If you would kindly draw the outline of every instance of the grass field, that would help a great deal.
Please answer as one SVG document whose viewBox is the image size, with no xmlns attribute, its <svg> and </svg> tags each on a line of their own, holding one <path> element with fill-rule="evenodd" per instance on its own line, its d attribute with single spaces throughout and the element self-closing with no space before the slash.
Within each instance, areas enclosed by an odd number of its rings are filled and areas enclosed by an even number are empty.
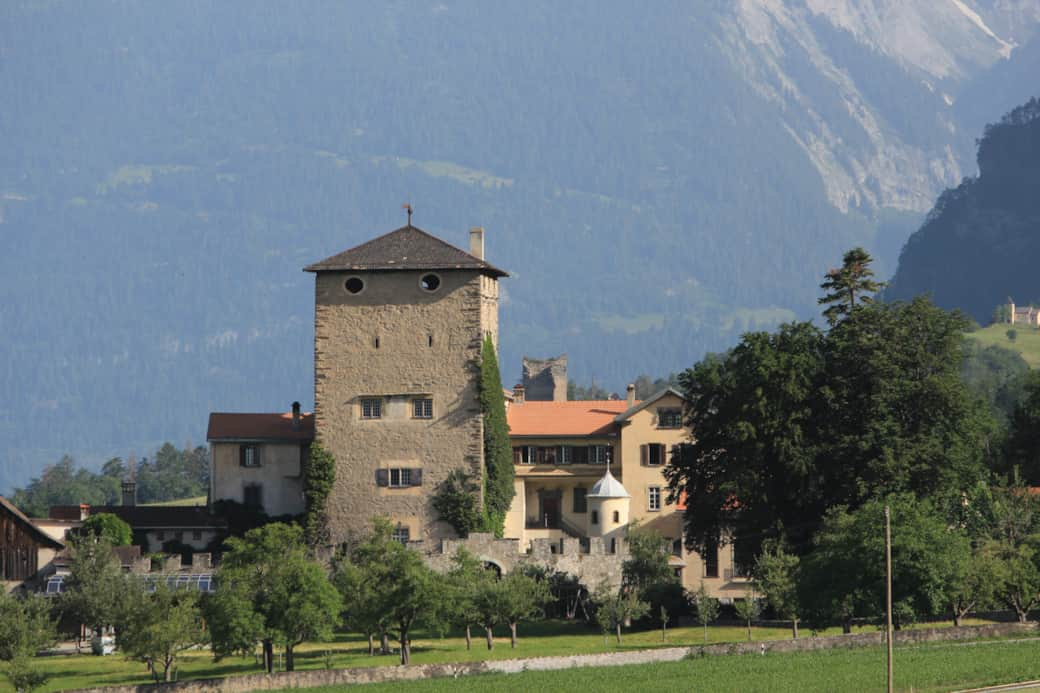
<svg viewBox="0 0 1040 693">
<path fill-rule="evenodd" d="M 413 663 L 437 663 L 639 650 L 665 646 L 695 645 L 703 643 L 703 630 L 697 626 L 669 629 L 667 642 L 662 642 L 660 630 L 625 633 L 623 645 L 617 646 L 611 637 L 606 646 L 599 631 L 578 623 L 551 621 L 519 625 L 520 640 L 517 649 L 510 649 L 506 631 L 499 632 L 494 651 L 487 652 L 479 633 L 475 633 L 473 650 L 467 651 L 460 633 L 444 638 L 428 637 L 419 632 L 413 640 Z M 41 692 L 76 688 L 145 683 L 150 681 L 144 664 L 127 660 L 117 654 L 106 658 L 84 655 L 61 655 L 36 659 L 39 668 L 51 676 Z M 340 635 L 331 643 L 308 643 L 298 649 L 297 669 L 325 669 L 327 656 L 333 668 L 383 666 L 397 665 L 397 656 L 368 656 L 366 642 L 356 635 Z M 258 673 L 260 669 L 253 657 L 236 657 L 214 662 L 208 650 L 199 650 L 185 655 L 178 666 L 180 680 Z M 746 631 L 738 627 L 714 626 L 708 629 L 710 643 L 745 641 Z M 753 628 L 755 641 L 789 638 L 791 631 L 781 628 Z M 13 691 L 6 680 L 0 677 L 0 693 Z M 837 634 L 836 629 L 821 635 Z"/>
<path fill-rule="evenodd" d="M 967 338 L 975 340 L 984 346 L 997 345 L 1019 353 L 1031 368 L 1040 368 L 1040 330 L 1026 326 L 1018 325 L 1014 326 L 1016 337 L 1015 341 L 1009 340 L 1006 333 L 1012 326 L 1008 324 L 996 324 L 966 334 Z"/>
<path fill-rule="evenodd" d="M 483 675 L 456 679 L 435 679 L 404 684 L 376 684 L 364 686 L 365 693 L 406 690 L 418 693 L 575 690 L 594 691 L 631 691 L 652 689 L 656 692 L 679 691 L 773 691 L 777 692 L 832 691 L 884 691 L 886 686 L 885 649 L 869 648 L 765 655 L 738 655 L 697 658 L 679 662 L 613 667 L 583 668 L 546 672 Z M 1026 641 L 990 641 L 971 643 L 948 643 L 896 648 L 894 655 L 895 689 L 902 691 L 933 692 L 1040 678 L 1040 638 Z M 311 688 L 316 693 L 327 693 L 344 688 Z"/>
<path fill-rule="evenodd" d="M 167 501 L 142 504 L 144 506 L 154 507 L 159 506 L 169 507 L 172 506 L 204 506 L 207 502 L 207 496 L 197 496 L 199 497 L 194 497 L 178 499 Z"/>
</svg>

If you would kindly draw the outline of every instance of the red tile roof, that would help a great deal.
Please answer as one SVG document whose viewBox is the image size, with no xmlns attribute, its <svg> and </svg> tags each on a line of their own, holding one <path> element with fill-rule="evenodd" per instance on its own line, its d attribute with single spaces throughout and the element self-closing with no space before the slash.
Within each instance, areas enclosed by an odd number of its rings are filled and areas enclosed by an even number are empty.
<svg viewBox="0 0 1040 693">
<path fill-rule="evenodd" d="M 554 402 L 526 401 L 521 404 L 512 404 L 508 407 L 507 416 L 511 436 L 538 436 L 542 437 L 563 436 L 602 436 L 616 431 L 615 417 L 628 408 L 625 400 L 608 400 L 606 401 L 576 401 Z"/>
<path fill-rule="evenodd" d="M 229 440 L 288 441 L 311 442 L 315 435 L 315 426 L 313 413 L 305 413 L 301 415 L 299 425 L 294 427 L 291 413 L 219 413 L 215 412 L 210 414 L 207 436 L 207 440 L 212 441 Z"/>
</svg>

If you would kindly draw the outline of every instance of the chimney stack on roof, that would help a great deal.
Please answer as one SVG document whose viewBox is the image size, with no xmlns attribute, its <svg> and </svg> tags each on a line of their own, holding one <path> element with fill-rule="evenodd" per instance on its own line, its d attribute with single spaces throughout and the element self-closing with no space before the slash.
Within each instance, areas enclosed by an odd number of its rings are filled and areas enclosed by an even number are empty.
<svg viewBox="0 0 1040 693">
<path fill-rule="evenodd" d="M 122 497 L 122 505 L 126 507 L 136 507 L 136 481 L 129 479 L 121 483 Z"/>
<path fill-rule="evenodd" d="M 627 384 L 627 407 L 630 408 L 634 406 L 635 402 L 635 384 Z"/>
<path fill-rule="evenodd" d="M 301 405 L 297 400 L 292 403 L 292 427 L 294 431 L 300 429 L 301 415 L 300 411 Z"/>
<path fill-rule="evenodd" d="M 470 236 L 469 254 L 481 260 L 484 260 L 484 229 L 481 227 L 472 227 L 469 232 Z"/>
<path fill-rule="evenodd" d="M 525 400 L 525 389 L 523 385 L 518 383 L 514 386 L 513 393 L 513 397 L 512 404 L 523 404 Z"/>
</svg>

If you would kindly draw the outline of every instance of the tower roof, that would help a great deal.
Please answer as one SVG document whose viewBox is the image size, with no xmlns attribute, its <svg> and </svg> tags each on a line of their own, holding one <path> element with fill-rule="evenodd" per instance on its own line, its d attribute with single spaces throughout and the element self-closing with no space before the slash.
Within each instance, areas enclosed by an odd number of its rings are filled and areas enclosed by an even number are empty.
<svg viewBox="0 0 1040 693">
<path fill-rule="evenodd" d="M 476 270 L 497 278 L 508 276 L 506 272 L 414 226 L 407 225 L 306 267 L 305 272 L 334 271 L 440 270 L 463 269 Z"/>
<path fill-rule="evenodd" d="M 620 481 L 615 478 L 608 469 L 603 476 L 594 485 L 590 491 L 586 496 L 588 498 L 630 498 L 630 495 Z"/>
</svg>

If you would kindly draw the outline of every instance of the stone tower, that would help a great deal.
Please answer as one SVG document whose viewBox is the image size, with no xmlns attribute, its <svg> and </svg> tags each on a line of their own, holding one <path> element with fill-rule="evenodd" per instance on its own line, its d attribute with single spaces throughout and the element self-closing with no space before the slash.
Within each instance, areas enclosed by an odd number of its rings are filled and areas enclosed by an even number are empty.
<svg viewBox="0 0 1040 693">
<path fill-rule="evenodd" d="M 437 521 L 430 500 L 435 489 L 451 470 L 463 468 L 480 483 L 483 471 L 483 427 L 477 389 L 477 369 L 483 337 L 490 334 L 497 346 L 498 278 L 509 275 L 483 260 L 483 229 L 471 229 L 469 254 L 409 224 L 389 233 L 307 267 L 315 276 L 315 436 L 336 458 L 336 480 L 327 502 L 332 542 L 340 542 L 368 527 L 374 516 L 388 517 L 395 526 L 397 539 L 412 541 L 451 535 L 451 528 Z"/>
<path fill-rule="evenodd" d="M 522 379 L 526 399 L 530 401 L 567 401 L 567 355 L 563 354 L 557 357 L 545 359 L 536 359 L 524 356 L 522 364 L 523 368 Z"/>
</svg>

